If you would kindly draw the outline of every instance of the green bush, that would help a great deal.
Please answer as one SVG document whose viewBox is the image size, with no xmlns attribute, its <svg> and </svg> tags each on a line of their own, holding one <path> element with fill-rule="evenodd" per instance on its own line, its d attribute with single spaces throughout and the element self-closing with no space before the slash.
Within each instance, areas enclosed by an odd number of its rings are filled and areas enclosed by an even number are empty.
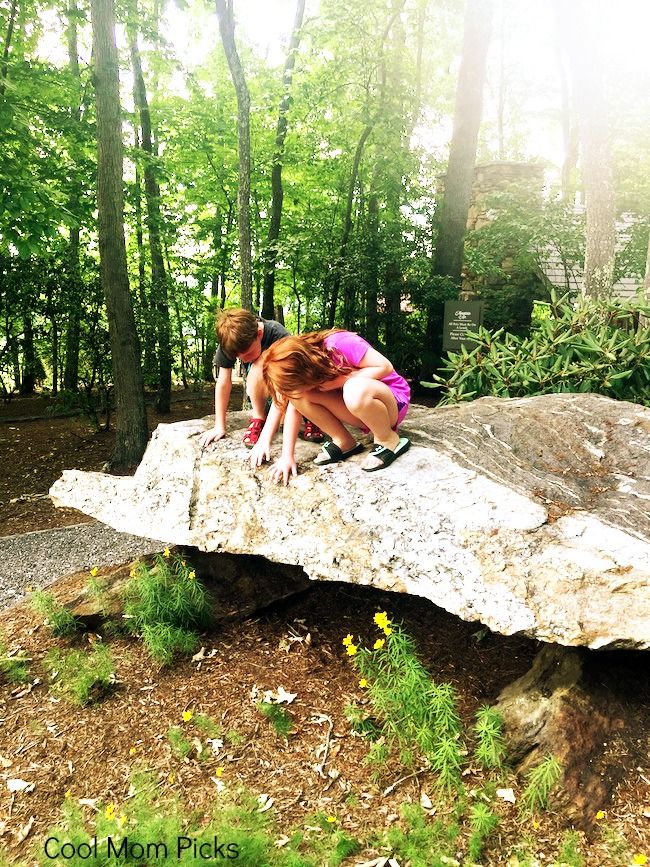
<svg viewBox="0 0 650 867">
<path fill-rule="evenodd" d="M 34 609 L 44 618 L 46 625 L 50 627 L 54 636 L 59 637 L 72 637 L 78 630 L 78 622 L 68 609 L 56 600 L 51 592 L 37 590 L 31 594 L 31 603 Z"/>
<path fill-rule="evenodd" d="M 191 654 L 199 644 L 197 630 L 208 627 L 213 620 L 207 592 L 196 576 L 195 571 L 178 556 L 157 556 L 152 567 L 140 562 L 135 565 L 131 573 L 132 579 L 125 589 L 125 612 L 127 627 L 130 631 L 141 636 L 150 654 L 163 665 L 170 664 L 176 653 Z"/>
<path fill-rule="evenodd" d="M 96 644 L 91 653 L 84 651 L 76 650 L 65 653 L 58 649 L 50 650 L 44 661 L 45 668 L 60 690 L 74 703 L 85 706 L 99 701 L 113 689 L 115 682 L 114 663 L 109 649 L 105 645 Z"/>
<path fill-rule="evenodd" d="M 460 353 L 450 353 L 441 371 L 443 375 L 435 377 L 435 388 L 442 387 L 442 405 L 489 395 L 512 398 L 560 392 L 593 392 L 617 399 L 650 405 L 650 328 L 641 324 L 641 319 L 650 316 L 650 307 L 630 302 L 581 300 L 574 305 L 563 298 L 549 303 L 549 317 L 534 317 L 530 335 L 522 338 L 501 330 L 492 333 L 482 328 L 474 336 L 476 343 L 470 352 L 463 348 Z"/>
</svg>

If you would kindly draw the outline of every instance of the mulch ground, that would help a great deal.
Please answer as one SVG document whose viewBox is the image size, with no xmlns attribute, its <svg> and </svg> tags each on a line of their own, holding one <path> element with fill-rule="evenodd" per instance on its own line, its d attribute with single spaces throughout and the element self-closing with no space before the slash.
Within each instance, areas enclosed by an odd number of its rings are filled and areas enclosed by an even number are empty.
<svg viewBox="0 0 650 867">
<path fill-rule="evenodd" d="M 54 638 L 27 603 L 4 612 L 0 626 L 8 648 L 24 650 L 31 659 L 31 689 L 0 683 L 0 774 L 4 780 L 19 778 L 35 785 L 32 791 L 12 794 L 4 784 L 0 792 L 0 840 L 13 864 L 28 856 L 31 848 L 57 819 L 65 797 L 123 804 L 128 797 L 130 775 L 135 767 L 151 768 L 162 790 L 176 793 L 196 810 L 210 809 L 218 796 L 214 780 L 218 768 L 227 791 L 243 786 L 255 795 L 270 795 L 278 835 L 305 827 L 318 810 L 336 818 L 337 826 L 359 839 L 399 821 L 399 806 L 405 802 L 420 802 L 423 792 L 434 798 L 433 778 L 426 773 L 402 781 L 388 795 L 383 792 L 404 775 L 397 766 L 389 766 L 379 784 L 371 783 L 366 764 L 367 740 L 354 735 L 344 713 L 345 705 L 367 701 L 340 640 L 349 632 L 374 641 L 373 613 L 383 609 L 415 637 L 423 660 L 436 680 L 452 682 L 458 692 L 461 714 L 468 729 L 478 706 L 494 701 L 501 689 L 528 669 L 537 643 L 520 637 L 476 634 L 481 625 L 464 623 L 424 600 L 347 585 L 323 583 L 242 623 L 229 623 L 203 637 L 205 659 L 161 669 L 135 639 L 106 637 L 116 662 L 117 689 L 93 708 L 75 708 L 52 689 L 41 663 L 49 649 L 69 645 Z M 77 523 L 85 518 L 72 510 L 55 510 L 43 496 L 64 468 L 100 469 L 111 453 L 111 433 L 94 433 L 82 419 L 45 419 L 21 422 L 19 417 L 38 415 L 39 399 L 25 399 L 1 408 L 0 417 L 18 419 L 0 424 L 0 533 L 7 534 Z M 603 677 L 616 691 L 625 724 L 604 747 L 622 768 L 621 780 L 591 833 L 580 835 L 585 863 L 602 867 L 628 867 L 635 852 L 650 855 L 650 679 L 638 656 L 603 655 Z M 483 863 L 503 866 L 523 840 L 540 865 L 553 863 L 568 822 L 556 806 L 533 821 L 520 819 L 515 806 L 499 802 L 501 825 Z M 205 738 L 181 718 L 184 710 L 208 716 L 224 728 L 223 751 L 207 760 L 193 752 L 185 761 L 174 754 L 166 734 L 178 725 L 204 746 Z M 278 736 L 254 706 L 266 691 L 280 687 L 297 696 L 287 708 L 295 726 L 287 739 Z M 177 394 L 171 418 L 151 416 L 151 424 L 206 415 L 211 411 L 212 394 Z M 74 574 L 53 588 L 62 601 L 75 597 L 89 576 Z M 464 781 L 470 793 L 483 783 L 481 773 L 471 767 Z M 343 863 L 350 866 L 383 853 L 368 850 Z M 88 648 L 97 636 L 85 635 L 72 644 Z M 512 776 L 506 781 L 520 794 L 523 784 Z M 17 837 L 29 826 L 29 834 L 20 844 Z M 616 834 L 627 842 L 616 846 Z"/>
</svg>

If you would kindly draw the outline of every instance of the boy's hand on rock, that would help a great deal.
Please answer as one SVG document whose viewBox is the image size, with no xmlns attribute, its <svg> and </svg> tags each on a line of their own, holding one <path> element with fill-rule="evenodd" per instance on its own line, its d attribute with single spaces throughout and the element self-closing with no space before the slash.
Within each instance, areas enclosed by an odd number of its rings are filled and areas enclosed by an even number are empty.
<svg viewBox="0 0 650 867">
<path fill-rule="evenodd" d="M 271 479 L 275 482 L 282 480 L 283 484 L 287 487 L 291 475 L 297 476 L 297 466 L 294 458 L 292 456 L 291 458 L 282 456 L 275 462 L 270 471 Z"/>
<path fill-rule="evenodd" d="M 225 430 L 218 428 L 212 428 L 204 433 L 199 440 L 199 444 L 202 449 L 205 449 L 208 445 L 214 441 L 216 442 L 225 436 Z"/>
<path fill-rule="evenodd" d="M 260 466 L 265 462 L 270 460 L 270 452 L 271 444 L 268 440 L 260 438 L 251 451 L 249 459 L 251 467 L 254 469 Z"/>
</svg>

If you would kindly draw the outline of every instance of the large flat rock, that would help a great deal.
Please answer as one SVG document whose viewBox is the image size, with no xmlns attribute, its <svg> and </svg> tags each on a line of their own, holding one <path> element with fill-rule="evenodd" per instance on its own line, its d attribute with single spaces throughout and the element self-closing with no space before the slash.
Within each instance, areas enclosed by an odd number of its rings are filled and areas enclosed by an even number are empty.
<svg viewBox="0 0 650 867">
<path fill-rule="evenodd" d="M 386 471 L 368 474 L 359 469 L 364 455 L 323 469 L 311 465 L 317 446 L 298 443 L 299 476 L 286 488 L 271 483 L 266 468 L 251 471 L 238 429 L 246 427 L 247 414 L 230 416 L 231 436 L 202 453 L 197 439 L 210 423 L 207 419 L 158 426 L 133 478 L 69 470 L 49 491 L 56 505 L 76 508 L 123 532 L 212 551 L 262 555 L 270 560 L 302 566 L 311 579 L 348 581 L 419 595 L 466 620 L 478 620 L 502 634 L 522 633 L 548 642 L 592 647 L 650 647 L 650 409 L 593 395 L 564 394 L 514 400 L 486 398 L 458 406 L 434 409 L 412 406 L 403 429 L 414 446 Z"/>
</svg>

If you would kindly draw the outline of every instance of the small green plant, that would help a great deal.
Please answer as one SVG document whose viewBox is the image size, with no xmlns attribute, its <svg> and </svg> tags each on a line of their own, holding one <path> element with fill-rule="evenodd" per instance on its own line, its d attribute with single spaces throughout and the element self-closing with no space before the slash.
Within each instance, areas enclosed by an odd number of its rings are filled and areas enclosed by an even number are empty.
<svg viewBox="0 0 650 867">
<path fill-rule="evenodd" d="M 502 768 L 506 750 L 503 734 L 503 721 L 499 713 L 489 706 L 483 706 L 477 712 L 474 730 L 476 738 L 474 757 L 477 764 L 486 769 Z"/>
<path fill-rule="evenodd" d="M 547 807 L 550 793 L 559 781 L 562 775 L 562 767 L 558 760 L 552 755 L 548 755 L 537 765 L 526 774 L 527 784 L 521 798 L 521 808 L 523 812 L 532 813 Z"/>
<path fill-rule="evenodd" d="M 125 590 L 125 616 L 129 630 L 141 636 L 150 654 L 163 665 L 169 665 L 176 653 L 189 654 L 195 650 L 199 640 L 197 630 L 209 626 L 212 618 L 207 592 L 202 584 L 197 580 L 195 571 L 178 556 L 158 555 L 151 567 L 139 561 L 131 571 L 131 580 Z"/>
<path fill-rule="evenodd" d="M 435 684 L 417 657 L 414 640 L 397 625 L 390 622 L 385 611 L 374 616 L 374 623 L 384 635 L 377 639 L 371 650 L 355 644 L 352 634 L 342 640 L 361 677 L 360 685 L 366 689 L 381 728 L 382 735 L 389 751 L 396 749 L 401 761 L 412 767 L 417 752 L 426 758 L 436 772 L 439 787 L 449 792 L 461 789 L 460 776 L 463 748 L 460 737 L 461 731 L 455 691 L 450 684 Z"/>
<path fill-rule="evenodd" d="M 257 709 L 265 718 L 269 720 L 278 735 L 283 737 L 287 737 L 293 728 L 293 721 L 286 709 L 277 704 L 261 701 L 256 704 Z"/>
<path fill-rule="evenodd" d="M 442 867 L 456 862 L 455 857 L 460 829 L 456 823 L 452 822 L 448 824 L 438 819 L 431 820 L 419 805 L 411 804 L 403 804 L 400 810 L 403 827 L 393 827 L 380 837 L 376 842 L 385 845 L 392 850 L 399 863 L 407 863 L 414 867 Z"/>
<path fill-rule="evenodd" d="M 28 666 L 29 659 L 25 657 L 24 652 L 14 653 L 10 653 L 4 640 L 0 637 L 0 671 L 9 683 L 20 684 L 28 682 L 30 676 Z"/>
<path fill-rule="evenodd" d="M 208 716 L 203 714 L 194 714 L 192 721 L 195 727 L 200 730 L 203 734 L 212 739 L 223 737 L 223 727 Z"/>
<path fill-rule="evenodd" d="M 100 701 L 114 688 L 115 682 L 114 664 L 109 648 L 98 642 L 90 653 L 79 650 L 63 652 L 57 648 L 49 651 L 44 661 L 45 667 L 58 688 L 75 703 L 84 706 Z"/>
<path fill-rule="evenodd" d="M 471 832 L 468 844 L 468 855 L 471 861 L 477 862 L 481 857 L 486 840 L 492 833 L 498 825 L 498 818 L 489 808 L 485 803 L 478 801 L 471 807 L 469 818 Z"/>
<path fill-rule="evenodd" d="M 67 638 L 71 637 L 77 633 L 79 626 L 78 622 L 68 609 L 56 600 L 53 594 L 47 591 L 37 590 L 31 594 L 31 603 L 37 613 L 43 617 L 47 626 L 51 629 L 54 636 Z"/>
<path fill-rule="evenodd" d="M 576 832 L 571 830 L 565 833 L 555 862 L 554 867 L 585 867 L 585 861 L 580 851 L 580 840 L 579 836 Z"/>
<path fill-rule="evenodd" d="M 182 760 L 186 758 L 192 753 L 193 747 L 191 743 L 187 739 L 184 732 L 180 727 L 175 726 L 169 728 L 167 732 L 167 738 L 173 753 Z"/>
</svg>

